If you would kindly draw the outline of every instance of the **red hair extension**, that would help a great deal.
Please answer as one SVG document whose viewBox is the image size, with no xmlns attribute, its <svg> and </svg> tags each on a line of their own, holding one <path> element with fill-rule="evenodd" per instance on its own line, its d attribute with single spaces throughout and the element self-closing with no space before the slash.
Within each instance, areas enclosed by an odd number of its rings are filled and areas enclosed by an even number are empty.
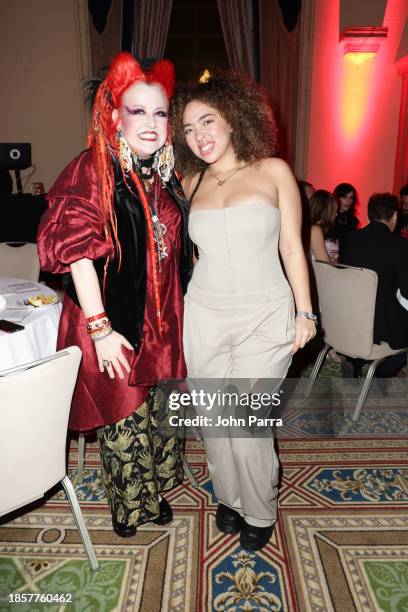
<svg viewBox="0 0 408 612">
<path fill-rule="evenodd" d="M 160 295 L 159 269 L 158 254 L 156 249 L 153 225 L 150 209 L 146 194 L 144 190 L 140 179 L 133 169 L 130 172 L 131 177 L 137 189 L 143 208 L 146 220 L 148 239 L 148 244 L 152 265 L 152 275 L 154 295 L 156 310 L 156 314 L 158 325 L 158 329 L 160 337 L 162 336 L 161 304 Z"/>
<path fill-rule="evenodd" d="M 144 82 L 146 81 L 146 76 L 140 65 L 134 57 L 129 52 L 121 52 L 112 59 L 106 78 L 107 85 L 112 97 L 113 108 L 118 108 L 120 105 L 122 95 L 125 90 L 132 84 L 139 81 Z"/>
<path fill-rule="evenodd" d="M 173 64 L 167 60 L 161 60 L 152 65 L 152 67 L 146 72 L 147 82 L 150 83 L 156 83 L 160 84 L 163 88 L 168 98 L 172 96 L 175 86 L 175 72 Z"/>
</svg>

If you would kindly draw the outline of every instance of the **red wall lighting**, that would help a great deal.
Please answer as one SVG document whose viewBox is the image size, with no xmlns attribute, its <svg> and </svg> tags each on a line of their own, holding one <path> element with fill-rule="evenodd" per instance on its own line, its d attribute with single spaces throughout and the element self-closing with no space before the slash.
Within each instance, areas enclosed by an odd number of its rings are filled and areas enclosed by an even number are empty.
<svg viewBox="0 0 408 612">
<path fill-rule="evenodd" d="M 376 53 L 379 51 L 381 43 L 387 36 L 388 30 L 386 27 L 346 27 L 340 34 L 340 41 L 342 45 L 344 54 L 355 53 Z"/>
<path fill-rule="evenodd" d="M 341 123 L 343 135 L 346 141 L 353 141 L 361 135 L 361 130 L 369 118 L 368 107 L 373 93 L 372 88 L 374 65 L 373 60 L 380 48 L 382 42 L 387 36 L 387 28 L 381 27 L 347 27 L 340 34 L 340 43 L 344 52 L 341 103 Z"/>
</svg>

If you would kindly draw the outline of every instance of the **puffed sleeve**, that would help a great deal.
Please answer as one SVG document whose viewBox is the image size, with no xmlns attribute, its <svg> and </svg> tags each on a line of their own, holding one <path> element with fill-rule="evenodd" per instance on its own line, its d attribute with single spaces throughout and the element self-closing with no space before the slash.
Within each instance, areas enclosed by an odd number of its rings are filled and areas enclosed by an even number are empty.
<svg viewBox="0 0 408 612">
<path fill-rule="evenodd" d="M 90 151 L 84 151 L 66 167 L 49 192 L 47 197 L 49 207 L 42 217 L 37 236 L 37 243 L 40 261 L 42 270 L 57 273 L 69 272 L 70 264 L 83 258 L 94 260 L 108 256 L 112 251 L 112 247 L 105 237 L 102 219 L 98 203 L 99 197 L 95 172 Z"/>
</svg>

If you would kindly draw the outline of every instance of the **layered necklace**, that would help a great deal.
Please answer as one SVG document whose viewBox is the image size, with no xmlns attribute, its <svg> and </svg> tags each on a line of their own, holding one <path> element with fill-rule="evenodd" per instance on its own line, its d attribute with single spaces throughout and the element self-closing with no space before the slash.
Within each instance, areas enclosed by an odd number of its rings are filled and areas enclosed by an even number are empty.
<svg viewBox="0 0 408 612">
<path fill-rule="evenodd" d="M 145 159 L 139 159 L 135 160 L 135 165 L 137 172 L 142 180 L 145 191 L 151 196 L 148 200 L 150 215 L 152 223 L 155 244 L 157 252 L 159 272 L 161 272 L 161 263 L 168 255 L 168 248 L 165 239 L 165 235 L 167 231 L 166 225 L 160 221 L 158 213 L 158 202 L 159 190 L 161 187 L 161 183 L 159 175 L 157 171 L 157 158 L 154 154 L 152 157 Z"/>
</svg>

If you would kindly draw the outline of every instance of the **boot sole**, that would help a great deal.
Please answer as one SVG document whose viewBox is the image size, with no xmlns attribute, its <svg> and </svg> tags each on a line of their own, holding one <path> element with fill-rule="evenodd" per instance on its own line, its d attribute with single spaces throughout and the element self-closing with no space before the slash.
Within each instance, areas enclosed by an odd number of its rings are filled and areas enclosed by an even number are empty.
<svg viewBox="0 0 408 612">
<path fill-rule="evenodd" d="M 243 548 L 244 548 L 250 551 L 256 551 L 260 550 L 269 543 L 273 532 L 272 528 L 269 535 L 269 537 L 262 537 L 264 538 L 258 540 L 246 541 L 244 536 L 243 538 L 241 533 L 240 544 Z"/>
<path fill-rule="evenodd" d="M 226 534 L 235 534 L 240 532 L 242 523 L 238 522 L 234 524 L 218 520 L 216 516 L 216 525 L 219 531 Z"/>
</svg>

